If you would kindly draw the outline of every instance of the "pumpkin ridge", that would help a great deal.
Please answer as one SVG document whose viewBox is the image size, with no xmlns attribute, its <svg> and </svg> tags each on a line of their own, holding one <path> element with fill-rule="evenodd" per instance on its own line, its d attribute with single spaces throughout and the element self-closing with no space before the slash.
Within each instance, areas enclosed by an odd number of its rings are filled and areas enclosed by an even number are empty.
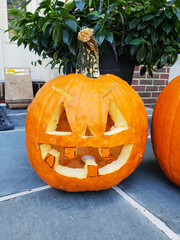
<svg viewBox="0 0 180 240">
<path fill-rule="evenodd" d="M 170 157 L 171 151 L 170 152 L 171 149 L 170 148 L 172 139 L 172 135 L 173 131 L 172 130 L 173 130 L 174 122 L 176 118 L 175 119 L 177 111 L 177 110 L 180 104 L 180 98 L 178 102 L 177 101 L 177 106 L 176 107 L 174 106 L 172 107 L 175 107 L 175 111 L 174 110 L 175 113 L 173 117 L 172 125 L 171 130 L 171 133 L 169 139 L 169 149 L 168 147 L 169 150 L 168 155 L 168 159 L 167 157 L 168 161 L 169 169 L 171 174 L 171 178 L 174 179 L 171 165 L 170 161 Z"/>
<path fill-rule="evenodd" d="M 31 104 L 28 108 L 28 112 L 29 111 L 32 113 L 28 115 L 28 122 L 29 122 L 28 126 L 31 126 L 32 122 L 32 118 L 33 114 L 36 109 L 38 100 L 42 97 L 41 94 L 41 93 L 43 94 L 47 94 L 45 93 L 49 91 L 48 90 L 47 86 L 49 85 L 52 86 L 54 83 L 55 79 L 57 80 L 55 81 L 59 81 L 59 78 L 61 78 L 64 76 L 60 76 L 56 78 L 54 79 L 53 79 L 48 82 L 37 92 L 36 96 L 33 100 Z M 28 128 L 26 130 L 29 134 L 30 130 L 29 128 Z M 27 120 L 26 123 L 27 125 Z"/>
<path fill-rule="evenodd" d="M 153 149 L 158 163 L 165 174 L 170 180 L 178 186 L 180 186 L 180 167 L 179 163 L 180 159 L 179 157 L 180 149 L 180 134 L 179 136 L 180 130 L 180 75 L 174 79 L 164 88 L 159 97 L 156 103 L 153 114 L 151 130 L 152 134 L 152 139 Z"/>
<path fill-rule="evenodd" d="M 167 111 L 169 107 L 167 103 L 166 105 L 165 103 L 170 100 L 169 99 L 173 98 L 174 96 L 174 92 L 172 90 L 176 84 L 175 82 L 171 82 L 171 84 L 170 84 L 168 89 L 166 88 L 163 95 L 160 94 L 160 102 L 159 109 L 155 110 L 157 111 L 156 114 L 156 118 L 158 119 L 163 118 L 161 119 L 166 119 Z M 160 138 L 159 139 L 159 146 L 163 145 L 164 141 L 164 138 L 162 137 Z M 164 124 L 161 126 L 163 127 L 159 126 L 160 127 L 162 128 L 162 132 L 166 131 L 166 124 Z M 167 166 L 164 161 L 163 166 L 163 167 L 167 173 Z M 169 161 L 168 160 L 167 156 L 165 156 L 165 159 L 167 159 L 168 169 L 170 169 Z M 162 109 L 163 109 L 163 112 L 159 110 Z M 161 105 L 163 105 L 165 104 L 165 107 L 163 106 Z M 168 98 L 167 100 L 167 96 L 168 94 Z M 160 150 L 161 151 L 162 151 L 161 147 Z M 170 142 L 170 137 L 169 140 Z M 160 154 L 162 154 L 161 152 Z M 171 175 L 172 177 L 172 174 Z"/>
</svg>

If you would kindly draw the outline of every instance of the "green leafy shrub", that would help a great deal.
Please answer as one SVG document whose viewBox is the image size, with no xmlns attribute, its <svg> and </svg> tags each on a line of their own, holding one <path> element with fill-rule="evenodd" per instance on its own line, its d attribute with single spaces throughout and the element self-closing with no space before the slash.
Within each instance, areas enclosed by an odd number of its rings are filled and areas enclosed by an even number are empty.
<svg viewBox="0 0 180 240">
<path fill-rule="evenodd" d="M 38 54 L 42 59 L 49 58 L 51 59 L 49 63 L 53 69 L 58 63 L 59 67 L 64 66 L 64 72 L 66 72 L 67 62 L 71 61 L 75 67 L 76 64 L 78 51 L 80 43 L 77 39 L 77 34 L 81 27 L 85 25 L 93 28 L 95 32 L 97 42 L 98 42 L 101 57 L 106 55 L 107 46 L 111 45 L 116 55 L 126 55 L 138 65 L 143 65 L 141 75 L 147 70 L 151 76 L 155 66 L 160 69 L 166 64 L 174 64 L 180 51 L 180 4 L 179 0 L 141 0 L 137 1 L 119 0 L 110 0 L 106 1 L 98 0 L 91 0 L 85 1 L 75 0 L 69 1 L 65 4 L 59 0 L 43 0 L 39 5 L 35 12 L 23 12 L 23 9 L 10 9 L 9 14 L 19 17 L 12 22 L 11 27 L 8 31 L 13 30 L 15 34 L 10 41 L 17 41 L 18 46 L 23 45 Z M 41 60 L 38 60 L 39 64 L 41 64 Z"/>
</svg>

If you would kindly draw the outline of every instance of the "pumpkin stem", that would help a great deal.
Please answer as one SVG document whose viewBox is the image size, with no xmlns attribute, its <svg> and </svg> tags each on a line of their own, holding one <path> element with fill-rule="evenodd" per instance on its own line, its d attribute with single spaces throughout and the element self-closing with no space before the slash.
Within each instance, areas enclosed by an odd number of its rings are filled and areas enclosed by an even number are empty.
<svg viewBox="0 0 180 240">
<path fill-rule="evenodd" d="M 98 78 L 100 74 L 99 67 L 99 54 L 98 47 L 94 34 L 94 30 L 91 28 L 83 27 L 81 31 L 78 34 L 78 38 L 81 42 L 81 44 L 77 60 L 76 73 L 79 73 L 91 78 Z"/>
</svg>

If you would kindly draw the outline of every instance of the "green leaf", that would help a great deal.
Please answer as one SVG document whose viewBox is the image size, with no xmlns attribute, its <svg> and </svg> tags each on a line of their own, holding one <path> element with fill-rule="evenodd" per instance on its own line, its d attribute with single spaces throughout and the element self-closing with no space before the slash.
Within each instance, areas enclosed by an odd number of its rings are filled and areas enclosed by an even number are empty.
<svg viewBox="0 0 180 240">
<path fill-rule="evenodd" d="M 76 56 L 76 54 L 75 47 L 72 45 L 71 44 L 69 48 L 71 53 L 75 56 Z"/>
<path fill-rule="evenodd" d="M 168 47 L 165 47 L 164 51 L 167 52 L 172 52 L 176 51 L 176 49 L 170 46 L 166 46 Z"/>
<path fill-rule="evenodd" d="M 154 20 L 154 27 L 157 28 L 155 27 L 159 26 L 159 24 L 163 21 L 164 17 L 162 14 L 160 17 L 156 17 Z"/>
<path fill-rule="evenodd" d="M 130 29 L 134 29 L 140 21 L 140 18 L 134 18 L 129 24 Z"/>
<path fill-rule="evenodd" d="M 36 38 L 32 38 L 32 42 L 36 45 L 38 45 L 38 38 L 34 37 Z"/>
<path fill-rule="evenodd" d="M 138 24 L 137 28 L 138 30 L 146 28 L 150 23 L 148 22 L 142 22 Z"/>
<path fill-rule="evenodd" d="M 174 7 L 174 11 L 180 22 L 180 8 L 178 7 Z"/>
<path fill-rule="evenodd" d="M 69 18 L 65 18 L 67 19 L 64 19 L 65 23 L 68 27 L 76 32 L 77 30 L 77 22 Z"/>
<path fill-rule="evenodd" d="M 131 5 L 130 4 L 125 7 L 125 12 L 126 14 L 130 14 L 131 10 Z"/>
<path fill-rule="evenodd" d="M 40 41 L 42 45 L 46 48 L 47 48 L 48 39 L 46 37 L 44 33 L 41 35 L 41 37 Z"/>
<path fill-rule="evenodd" d="M 49 24 L 51 22 L 48 21 L 46 22 L 45 22 L 42 28 L 42 31 L 45 32 L 46 28 Z"/>
<path fill-rule="evenodd" d="M 51 66 L 51 70 L 54 69 L 54 68 L 57 63 L 56 61 L 52 63 Z"/>
<path fill-rule="evenodd" d="M 94 11 L 92 12 L 87 15 L 88 19 L 93 20 L 97 20 L 98 18 L 98 12 L 96 11 Z"/>
<path fill-rule="evenodd" d="M 53 30 L 52 36 L 55 44 L 57 47 L 60 43 L 61 37 L 61 24 L 57 24 Z"/>
<path fill-rule="evenodd" d="M 157 0 L 159 1 L 155 0 L 150 0 L 150 1 L 154 8 L 155 6 L 156 9 L 160 9 L 163 8 L 164 5 L 162 0 Z"/>
<path fill-rule="evenodd" d="M 38 60 L 38 62 L 41 66 L 42 65 L 42 61 L 40 60 Z"/>
<path fill-rule="evenodd" d="M 85 5 L 85 0 L 75 0 L 76 7 L 82 11 L 84 9 Z"/>
<path fill-rule="evenodd" d="M 145 48 L 144 43 L 139 49 L 136 55 L 137 61 L 140 63 L 145 59 L 147 51 L 146 46 Z"/>
<path fill-rule="evenodd" d="M 148 65 L 148 72 L 151 77 L 153 77 L 153 75 L 152 71 L 151 66 Z"/>
<path fill-rule="evenodd" d="M 158 31 L 154 30 L 153 30 L 151 34 L 152 43 L 154 43 L 152 44 L 156 43 L 159 37 L 159 35 Z"/>
<path fill-rule="evenodd" d="M 66 7 L 61 9 L 64 10 L 65 8 L 66 12 L 68 9 L 68 12 L 72 10 L 73 9 L 75 5 L 74 2 L 69 2 L 64 6 Z M 60 5 L 60 0 L 59 3 Z"/>
<path fill-rule="evenodd" d="M 28 1 L 21 6 L 21 10 L 24 10 L 22 9 L 26 8 L 26 6 L 32 1 L 30 0 Z"/>
<path fill-rule="evenodd" d="M 111 43 L 113 42 L 114 38 L 113 33 L 108 31 L 109 30 L 105 30 L 105 39 Z"/>
<path fill-rule="evenodd" d="M 105 33 L 104 29 L 101 29 L 97 31 L 96 36 L 96 40 L 99 45 L 101 45 L 105 38 Z"/>
<path fill-rule="evenodd" d="M 165 10 L 165 14 L 170 20 L 173 15 L 173 11 L 171 7 L 167 7 Z"/>
<path fill-rule="evenodd" d="M 159 67 L 162 68 L 167 61 L 169 57 L 170 56 L 166 53 L 162 54 L 162 55 L 160 59 L 160 63 Z"/>
<path fill-rule="evenodd" d="M 147 55 L 146 57 L 146 61 L 149 62 L 151 62 L 153 59 L 153 54 L 152 50 L 150 50 Z"/>
<path fill-rule="evenodd" d="M 132 45 L 130 48 L 130 52 L 131 56 L 137 55 L 136 54 L 139 48 L 139 45 Z"/>
<path fill-rule="evenodd" d="M 12 14 L 14 16 L 23 17 L 24 15 L 22 11 L 17 9 L 10 9 L 8 12 L 8 14 Z"/>
<path fill-rule="evenodd" d="M 69 14 L 65 12 L 65 13 L 62 14 L 63 17 L 69 19 L 76 21 L 76 17 L 73 15 Z"/>
<path fill-rule="evenodd" d="M 108 6 L 110 7 L 107 8 L 107 12 L 108 14 L 114 10 L 114 9 L 117 5 L 117 3 L 114 3 Z"/>
<path fill-rule="evenodd" d="M 97 23 L 93 28 L 95 32 L 99 30 L 101 27 L 100 23 Z"/>
<path fill-rule="evenodd" d="M 51 18 L 56 17 L 58 16 L 58 12 L 53 10 L 50 12 L 50 16 Z"/>
<path fill-rule="evenodd" d="M 174 3 L 174 5 L 179 8 L 180 8 L 180 1 L 178 0 L 176 0 Z"/>
<path fill-rule="evenodd" d="M 34 15 L 30 12 L 25 12 L 25 16 L 26 18 L 30 18 Z"/>
<path fill-rule="evenodd" d="M 25 25 L 22 25 L 21 30 L 22 35 L 24 35 L 26 30 L 26 29 Z"/>
<path fill-rule="evenodd" d="M 23 42 L 23 38 L 19 38 L 17 42 L 17 46 L 19 47 L 22 43 Z"/>
<path fill-rule="evenodd" d="M 176 2 L 176 0 L 172 0 L 167 2 L 167 6 L 170 6 Z"/>
<path fill-rule="evenodd" d="M 89 7 L 91 7 L 92 1 L 93 0 L 89 0 Z"/>
<path fill-rule="evenodd" d="M 140 71 L 141 76 L 145 74 L 146 70 L 146 66 L 143 66 Z"/>
<path fill-rule="evenodd" d="M 142 18 L 143 22 L 146 21 L 148 21 L 154 18 L 154 15 L 147 15 Z"/>
<path fill-rule="evenodd" d="M 133 39 L 130 43 L 130 44 L 135 45 L 141 45 L 139 44 L 144 43 L 147 41 L 145 39 L 141 38 L 135 38 L 137 39 Z"/>
<path fill-rule="evenodd" d="M 164 33 L 165 32 L 168 34 L 172 29 L 172 25 L 166 20 L 167 21 L 163 21 L 162 26 L 161 24 L 163 31 L 164 29 Z"/>
<path fill-rule="evenodd" d="M 62 34 L 63 41 L 65 44 L 69 46 L 72 38 L 68 30 L 69 29 L 64 28 L 66 29 L 63 29 L 63 36 Z"/>
<path fill-rule="evenodd" d="M 164 42 L 165 45 L 169 45 L 171 42 L 172 41 L 168 38 L 166 38 L 166 40 Z"/>
</svg>

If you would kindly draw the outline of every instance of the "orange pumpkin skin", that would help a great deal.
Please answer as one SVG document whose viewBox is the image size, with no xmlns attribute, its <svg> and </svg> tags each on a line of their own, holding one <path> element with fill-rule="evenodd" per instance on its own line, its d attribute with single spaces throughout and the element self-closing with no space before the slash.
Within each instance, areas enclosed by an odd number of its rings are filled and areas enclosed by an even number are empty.
<svg viewBox="0 0 180 240">
<path fill-rule="evenodd" d="M 156 103 L 153 114 L 152 121 L 152 129 L 151 127 L 153 149 L 157 160 L 160 166 L 167 177 L 174 183 L 178 186 L 180 186 L 180 75 L 174 79 L 164 88 L 159 97 Z"/>
<path fill-rule="evenodd" d="M 142 101 L 138 94 L 124 81 L 118 77 L 109 74 L 105 75 L 101 75 L 99 79 L 92 79 L 80 74 L 71 74 L 58 77 L 46 83 L 39 91 L 28 109 L 26 124 L 26 144 L 28 157 L 32 166 L 39 176 L 48 184 L 56 188 L 72 192 L 83 191 L 88 191 L 108 189 L 120 182 L 132 173 L 137 167 L 141 161 L 145 150 L 148 133 L 148 121 L 147 114 Z M 84 148 L 90 147 L 93 148 L 104 148 L 107 155 L 106 149 L 110 149 L 119 146 L 132 146 L 132 149 L 127 160 L 113 171 L 93 176 L 81 178 L 70 176 L 56 171 L 55 167 L 50 167 L 42 158 L 40 144 L 47 144 L 53 146 L 61 146 L 65 148 L 69 147 Z M 71 135 L 59 136 L 47 133 L 47 125 L 57 107 L 62 102 L 66 110 L 68 121 L 72 131 Z M 122 113 L 128 125 L 127 129 L 111 135 L 105 135 L 106 125 L 110 102 L 114 103 Z M 94 136 L 82 137 L 82 136 L 87 126 L 92 130 Z M 70 99 L 64 94 L 59 93 L 56 89 L 64 89 L 71 97 Z M 62 152 L 59 158 L 62 159 Z M 94 175 L 94 169 L 91 169 Z M 99 162 L 101 165 L 101 160 Z"/>
</svg>

